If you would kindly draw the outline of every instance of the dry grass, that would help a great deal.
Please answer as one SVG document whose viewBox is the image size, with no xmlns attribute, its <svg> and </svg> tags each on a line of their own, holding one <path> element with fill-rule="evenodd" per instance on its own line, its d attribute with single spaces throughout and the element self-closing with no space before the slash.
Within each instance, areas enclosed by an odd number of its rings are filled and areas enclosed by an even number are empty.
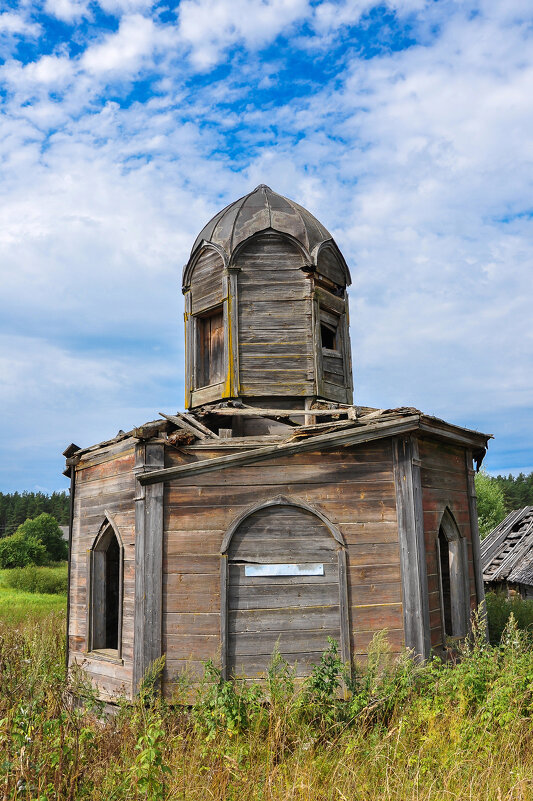
<svg viewBox="0 0 533 801">
<path fill-rule="evenodd" d="M 532 714 L 533 710 L 533 653 L 511 625 L 502 646 L 493 649 L 478 642 L 455 668 L 435 662 L 418 669 L 406 659 L 397 664 L 388 659 L 383 644 L 376 643 L 375 657 L 354 684 L 351 703 L 336 700 L 337 663 L 332 655 L 305 688 L 295 688 L 289 672 L 278 659 L 270 679 L 270 704 L 266 704 L 259 690 L 219 683 L 215 672 L 200 692 L 195 709 L 169 705 L 153 694 L 149 677 L 140 700 L 132 707 L 123 704 L 116 718 L 103 718 L 82 677 L 76 677 L 78 692 L 86 693 L 85 707 L 73 710 L 68 700 L 63 664 L 62 616 L 50 615 L 39 627 L 0 625 L 0 792 L 2 799 L 101 801 L 147 799 L 303 801 L 322 799 L 360 801 L 440 801 L 444 799 L 518 801 L 533 798 Z"/>
</svg>

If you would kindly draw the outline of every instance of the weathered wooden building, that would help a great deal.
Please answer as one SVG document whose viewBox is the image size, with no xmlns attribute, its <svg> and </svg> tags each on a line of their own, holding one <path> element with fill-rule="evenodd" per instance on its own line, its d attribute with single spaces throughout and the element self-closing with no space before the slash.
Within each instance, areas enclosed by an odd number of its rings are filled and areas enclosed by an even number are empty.
<svg viewBox="0 0 533 801">
<path fill-rule="evenodd" d="M 512 511 L 481 543 L 481 555 L 483 576 L 487 589 L 494 591 L 504 591 L 508 593 L 518 593 L 522 598 L 533 599 L 533 506 L 528 506 Z"/>
<path fill-rule="evenodd" d="M 82 664 L 103 697 L 134 693 L 147 666 L 162 653 L 167 654 L 163 685 L 168 690 L 179 672 L 199 673 L 206 658 L 219 660 L 225 672 L 255 677 L 265 670 L 275 646 L 304 675 L 326 647 L 328 635 L 338 641 L 344 660 L 365 656 L 374 633 L 386 627 L 393 650 L 409 647 L 422 657 L 467 632 L 471 610 L 484 598 L 472 463 L 483 459 L 488 437 L 406 408 L 383 410 L 353 405 L 347 286 L 351 279 L 345 260 L 330 234 L 309 212 L 263 185 L 217 214 L 198 236 L 184 271 L 186 350 L 186 413 L 170 414 L 90 448 L 69 447 L 65 453 L 71 478 L 72 510 L 68 636 L 69 662 Z"/>
</svg>

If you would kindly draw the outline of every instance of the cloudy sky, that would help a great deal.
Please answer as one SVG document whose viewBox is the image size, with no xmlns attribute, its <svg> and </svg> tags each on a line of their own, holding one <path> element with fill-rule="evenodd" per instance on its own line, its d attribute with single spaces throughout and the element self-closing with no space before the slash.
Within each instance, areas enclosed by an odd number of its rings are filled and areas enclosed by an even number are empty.
<svg viewBox="0 0 533 801">
<path fill-rule="evenodd" d="M 84 447 L 183 406 L 183 339 L 181 270 L 197 233 L 219 208 L 263 183 L 305 205 L 332 231 L 352 270 L 351 315 L 357 403 L 382 407 L 412 405 L 453 422 L 495 435 L 485 465 L 493 473 L 533 469 L 532 212 L 533 208 L 533 10 L 522 0 L 386 0 L 186 0 L 172 5 L 141 0 L 50 0 L 0 5 L 1 104 L 0 161 L 0 361 L 1 491 L 64 488 L 62 450 L 72 441 Z"/>
</svg>

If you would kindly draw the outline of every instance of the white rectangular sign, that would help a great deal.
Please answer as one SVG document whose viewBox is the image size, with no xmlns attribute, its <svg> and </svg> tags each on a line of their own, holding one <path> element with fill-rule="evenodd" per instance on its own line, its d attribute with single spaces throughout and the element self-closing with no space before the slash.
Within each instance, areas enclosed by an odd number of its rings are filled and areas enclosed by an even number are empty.
<svg viewBox="0 0 533 801">
<path fill-rule="evenodd" d="M 258 577 L 269 576 L 320 576 L 324 575 L 324 565 L 316 563 L 306 563 L 302 564 L 275 564 L 245 565 L 245 576 L 254 576 Z"/>
</svg>

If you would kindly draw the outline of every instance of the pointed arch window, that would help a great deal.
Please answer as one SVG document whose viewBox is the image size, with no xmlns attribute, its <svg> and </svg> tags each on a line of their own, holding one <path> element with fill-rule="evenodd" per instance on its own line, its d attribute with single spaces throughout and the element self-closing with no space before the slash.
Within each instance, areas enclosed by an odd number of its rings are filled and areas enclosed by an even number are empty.
<svg viewBox="0 0 533 801">
<path fill-rule="evenodd" d="M 446 509 L 442 517 L 437 538 L 437 563 L 439 576 L 442 630 L 444 644 L 447 637 L 463 637 L 467 634 L 470 614 L 469 597 L 467 544 L 465 538 L 461 534 L 454 518 L 449 509 Z"/>
<path fill-rule="evenodd" d="M 111 658 L 121 658 L 123 574 L 124 549 L 119 531 L 109 514 L 102 524 L 89 553 L 88 578 L 89 593 L 88 614 L 88 651 L 97 651 Z"/>
</svg>

